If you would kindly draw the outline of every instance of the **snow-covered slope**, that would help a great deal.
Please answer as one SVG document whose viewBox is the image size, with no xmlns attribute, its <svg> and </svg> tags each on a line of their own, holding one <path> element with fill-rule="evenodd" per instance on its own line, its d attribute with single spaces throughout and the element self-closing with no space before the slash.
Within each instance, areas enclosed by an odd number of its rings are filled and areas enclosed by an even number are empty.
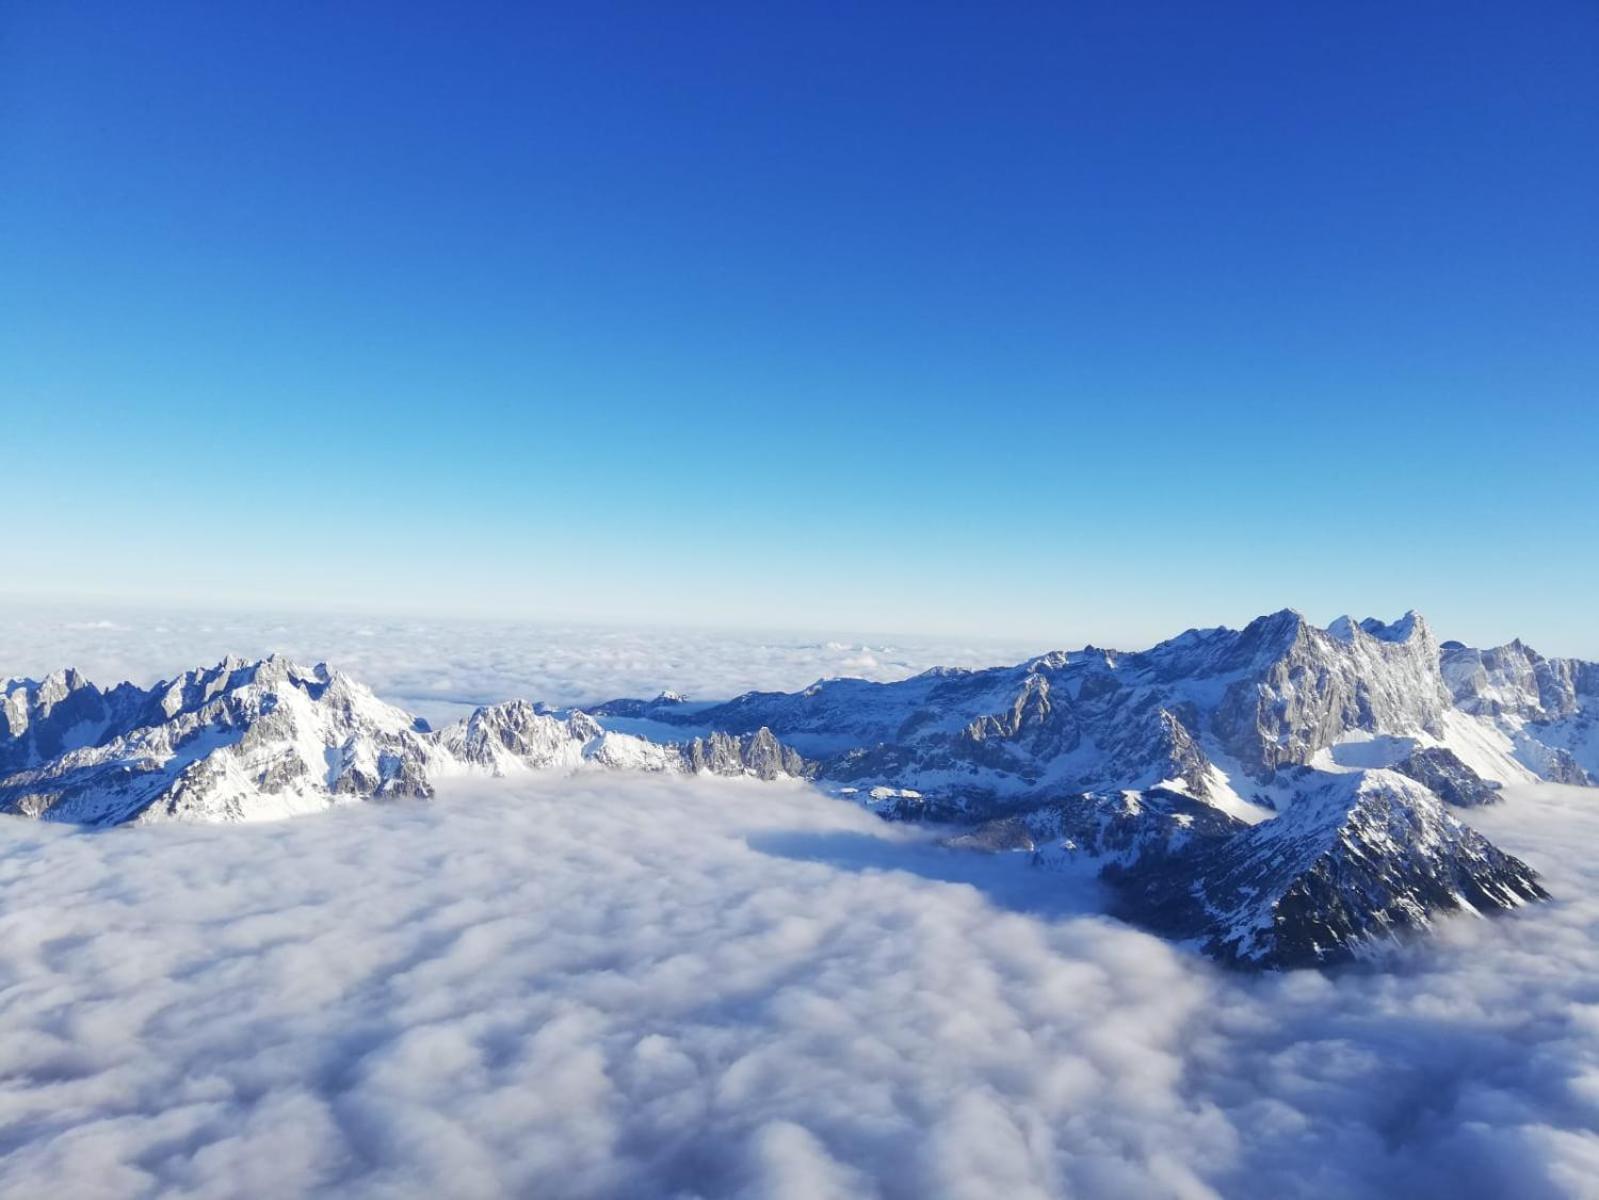
<svg viewBox="0 0 1599 1200">
<path fill-rule="evenodd" d="M 1113 865 L 1106 874 L 1121 895 L 1121 914 L 1175 937 L 1196 939 L 1211 956 L 1243 965 L 1277 967 L 1318 965 L 1352 959 L 1390 936 L 1427 928 L 1439 915 L 1466 910 L 1485 914 L 1547 897 L 1532 870 L 1453 817 L 1427 788 L 1393 771 L 1377 770 L 1339 774 L 1305 771 L 1293 803 L 1283 815 L 1205 847 L 1181 865 L 1145 858 L 1126 870 Z"/>
</svg>

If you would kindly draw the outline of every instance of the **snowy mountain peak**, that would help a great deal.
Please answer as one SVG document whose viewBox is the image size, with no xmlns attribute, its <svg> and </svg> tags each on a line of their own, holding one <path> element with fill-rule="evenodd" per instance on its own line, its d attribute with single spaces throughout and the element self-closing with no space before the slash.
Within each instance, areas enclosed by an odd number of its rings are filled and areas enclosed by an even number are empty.
<svg viewBox="0 0 1599 1200">
<path fill-rule="evenodd" d="M 1599 665 L 1572 659 L 1547 658 L 1517 639 L 1505 645 L 1483 651 L 1454 643 L 1443 649 L 1441 669 L 1456 705 L 1468 713 L 1483 716 L 1519 718 L 1535 722 L 1567 721 L 1591 710 L 1599 696 Z M 1578 741 L 1598 743 L 1579 728 L 1561 731 L 1575 735 Z M 1591 725 L 1591 721 L 1578 721 L 1576 725 Z"/>
<path fill-rule="evenodd" d="M 41 698 L 53 701 L 58 700 L 86 686 L 87 682 L 81 673 L 74 667 L 69 667 L 51 673 L 38 685 Z"/>
<path fill-rule="evenodd" d="M 1329 635 L 1341 642 L 1347 643 L 1353 641 L 1359 631 L 1359 626 L 1349 615 L 1345 614 L 1336 618 L 1327 626 L 1326 631 Z"/>
<path fill-rule="evenodd" d="M 1303 614 L 1293 608 L 1285 608 L 1277 612 L 1259 617 L 1244 627 L 1237 638 L 1237 652 L 1249 661 L 1260 664 L 1274 660 L 1290 652 L 1315 632 Z"/>
<path fill-rule="evenodd" d="M 595 719 L 579 711 L 564 717 L 541 712 L 523 699 L 479 708 L 463 720 L 437 733 L 437 743 L 456 763 L 498 776 L 529 769 L 574 768 L 583 761 L 585 747 L 605 733 Z"/>
<path fill-rule="evenodd" d="M 1063 670 L 1071 661 L 1073 656 L 1071 652 L 1063 650 L 1054 650 L 1038 656 L 1024 664 L 1024 670 L 1028 673 L 1049 672 Z M 1080 653 L 1086 657 L 1099 653 L 1091 646 L 1087 646 Z"/>
<path fill-rule="evenodd" d="M 1378 618 L 1368 617 L 1357 622 L 1349 615 L 1340 616 L 1327 626 L 1325 632 L 1330 636 L 1346 644 L 1355 641 L 1364 636 L 1391 643 L 1403 643 L 1416 636 L 1430 638 L 1431 634 L 1424 617 L 1415 610 L 1409 610 L 1394 622 L 1385 622 Z"/>
<path fill-rule="evenodd" d="M 1430 632 L 1423 617 L 1415 610 L 1409 610 L 1393 623 L 1386 623 L 1374 617 L 1368 617 L 1359 624 L 1363 632 L 1379 640 L 1389 642 L 1404 642 L 1415 636 L 1430 637 Z"/>
</svg>

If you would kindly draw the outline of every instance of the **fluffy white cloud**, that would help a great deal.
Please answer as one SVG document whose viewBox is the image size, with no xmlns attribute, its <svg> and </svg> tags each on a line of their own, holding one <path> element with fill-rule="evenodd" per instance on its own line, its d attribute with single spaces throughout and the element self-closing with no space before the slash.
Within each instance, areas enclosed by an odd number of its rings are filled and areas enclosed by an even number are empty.
<svg viewBox="0 0 1599 1200">
<path fill-rule="evenodd" d="M 1482 823 L 1545 868 L 1559 901 L 1500 921 L 1463 920 L 1376 970 L 1239 977 L 1093 913 L 1092 883 L 1035 874 L 1010 861 L 952 854 L 799 785 L 608 776 L 480 784 L 429 803 L 358 807 L 266 827 L 82 830 L 0 821 L 0 1192 L 13 1195 L 668 1196 L 1568 1196 L 1593 1194 L 1599 1148 L 1599 874 L 1582 848 L 1599 840 L 1594 795 L 1550 789 L 1518 795 Z"/>
<path fill-rule="evenodd" d="M 719 699 L 757 688 L 798 690 L 823 677 L 850 675 L 882 681 L 903 678 L 936 665 L 978 667 L 1017 661 L 1051 647 L 1006 640 L 959 642 L 921 638 L 863 638 L 848 642 L 789 634 L 725 633 L 664 629 L 615 629 L 560 625 L 362 617 L 180 612 L 127 608 L 8 604 L 0 609 L 0 676 L 39 675 L 74 665 L 98 683 L 113 683 L 128 678 L 145 685 L 233 653 L 253 658 L 279 651 L 306 662 L 327 661 L 371 686 L 381 697 L 435 721 L 453 719 L 475 705 L 518 697 L 562 706 L 625 696 L 652 696 L 666 688 L 701 699 Z"/>
</svg>

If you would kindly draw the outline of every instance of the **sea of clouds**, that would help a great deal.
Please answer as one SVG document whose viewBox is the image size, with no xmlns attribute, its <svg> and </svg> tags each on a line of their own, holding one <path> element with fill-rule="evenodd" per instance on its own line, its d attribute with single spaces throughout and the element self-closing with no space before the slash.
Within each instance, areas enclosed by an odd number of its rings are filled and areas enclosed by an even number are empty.
<svg viewBox="0 0 1599 1200">
<path fill-rule="evenodd" d="M 0 1194 L 24 1196 L 687 1197 L 1567 1197 L 1599 1194 L 1599 833 L 1599 792 L 1549 787 L 1520 790 L 1472 822 L 1541 870 L 1556 900 L 1493 921 L 1462 917 L 1375 967 L 1251 978 L 1098 915 L 1093 882 L 1036 872 L 1014 859 L 957 853 L 798 784 L 593 774 L 464 784 L 432 801 L 358 806 L 266 826 L 79 829 L 0 819 Z"/>
<path fill-rule="evenodd" d="M 731 1197 L 1358 1196 L 1569 1196 L 1592 1194 L 1599 1173 L 1599 872 L 1585 851 L 1599 835 L 1592 796 L 1553 789 L 1515 795 L 1491 830 L 1545 868 L 1557 902 L 1497 921 L 1460 920 L 1382 969 L 1246 978 L 1092 913 L 1089 885 L 939 848 L 802 786 L 606 775 L 476 785 L 428 803 L 359 806 L 267 826 L 79 830 L 13 819 L 0 825 L 0 1193 L 14 1195 Z"/>
<path fill-rule="evenodd" d="M 243 613 L 13 602 L 0 605 L 0 677 L 39 677 L 71 665 L 104 686 L 128 679 L 145 686 L 233 654 L 253 659 L 280 652 L 305 663 L 325 661 L 372 687 L 383 699 L 442 724 L 480 705 L 518 697 L 562 707 L 671 690 L 695 699 L 724 699 L 752 689 L 798 690 L 824 677 L 851 676 L 886 681 L 905 678 L 933 666 L 988 667 L 1058 648 L 1015 639 L 965 640 L 661 629 L 616 629 L 564 624 L 305 614 Z"/>
</svg>

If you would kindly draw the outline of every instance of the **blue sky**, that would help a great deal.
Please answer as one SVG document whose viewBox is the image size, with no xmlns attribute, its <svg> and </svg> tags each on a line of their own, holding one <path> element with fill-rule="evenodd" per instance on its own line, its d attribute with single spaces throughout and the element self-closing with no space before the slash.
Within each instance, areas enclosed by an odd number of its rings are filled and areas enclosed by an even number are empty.
<svg viewBox="0 0 1599 1200">
<path fill-rule="evenodd" d="M 0 32 L 0 425 L 9 513 L 4 592 L 227 604 L 378 608 L 639 622 L 1037 635 L 1041 643 L 1136 642 L 1291 604 L 1317 617 L 1422 607 L 1443 633 L 1489 642 L 1519 633 L 1553 651 L 1599 654 L 1599 414 L 1599 9 L 1585 2 L 1531 4 L 724 5 L 13 5 Z"/>
</svg>

